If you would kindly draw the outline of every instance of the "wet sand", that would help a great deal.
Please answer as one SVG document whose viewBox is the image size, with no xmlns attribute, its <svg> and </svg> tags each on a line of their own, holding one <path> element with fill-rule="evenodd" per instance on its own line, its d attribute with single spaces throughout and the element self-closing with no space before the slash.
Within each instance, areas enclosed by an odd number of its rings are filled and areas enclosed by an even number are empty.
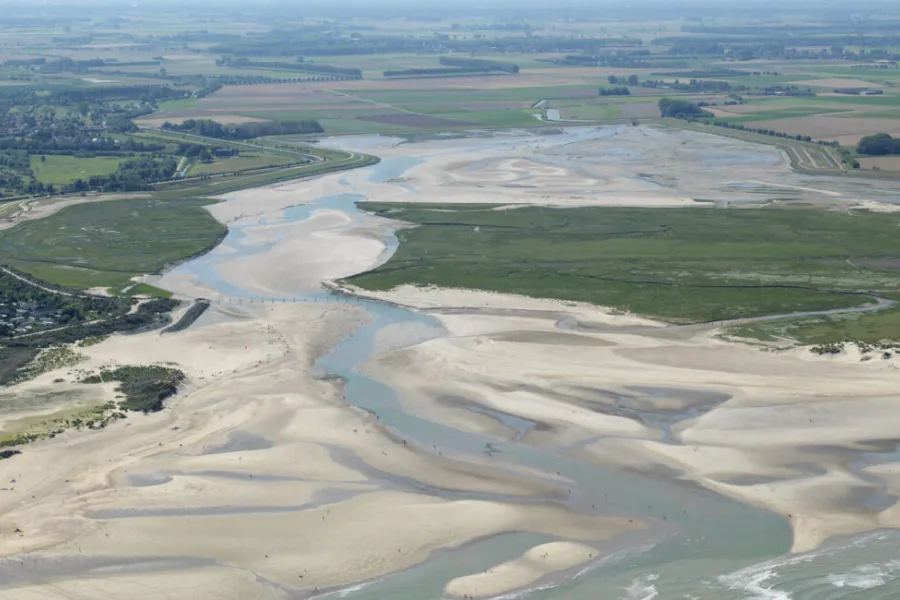
<svg viewBox="0 0 900 600">
<path fill-rule="evenodd" d="M 560 303 L 503 295 L 496 304 L 517 312 L 506 317 L 495 309 L 479 315 L 489 293 L 463 290 L 403 288 L 371 296 L 419 308 L 440 318 L 449 336 L 386 352 L 367 363 L 367 372 L 395 387 L 409 410 L 434 418 L 452 419 L 456 426 L 482 432 L 484 415 L 470 411 L 471 404 L 543 424 L 525 435 L 522 442 L 565 452 L 603 464 L 652 473 L 664 469 L 682 479 L 777 512 L 790 520 L 794 531 L 793 551 L 811 550 L 830 537 L 898 526 L 895 493 L 882 491 L 893 478 L 884 465 L 868 469 L 868 477 L 852 466 L 852 456 L 869 452 L 866 445 L 893 438 L 900 423 L 893 391 L 900 382 L 899 359 L 863 361 L 851 352 L 835 357 L 820 357 L 805 349 L 777 353 L 720 340 L 713 329 L 691 330 L 680 339 L 654 334 L 652 328 L 636 333 L 564 333 L 558 328 Z M 591 319 L 614 327 L 619 317 L 595 309 Z M 597 339 L 597 344 L 567 343 L 565 335 Z M 466 307 L 471 309 L 447 314 L 440 307 Z M 588 307 L 574 305 L 572 311 L 583 316 Z M 626 317 L 619 323 L 625 331 L 634 319 Z M 547 343 L 549 333 L 558 336 L 555 343 Z M 733 483 L 760 478 L 761 483 Z M 521 316 L 533 309 L 533 318 Z"/>
<path fill-rule="evenodd" d="M 654 526 L 623 511 L 600 516 L 566 501 L 573 483 L 553 473 L 407 442 L 369 413 L 346 404 L 341 380 L 324 378 L 314 363 L 372 317 L 359 305 L 331 302 L 272 304 L 274 298 L 314 294 L 336 279 L 385 261 L 397 223 L 340 208 L 355 199 L 419 201 L 487 201 L 557 205 L 605 204 L 686 206 L 695 193 L 713 193 L 717 184 L 692 176 L 668 191 L 648 192 L 646 181 L 615 175 L 644 168 L 602 148 L 649 148 L 645 161 L 664 146 L 656 129 L 627 128 L 614 143 L 555 136 L 438 142 L 380 148 L 386 157 L 403 158 L 396 173 L 362 170 L 230 194 L 210 211 L 234 232 L 214 252 L 151 281 L 186 298 L 202 295 L 219 301 L 186 332 L 119 336 L 82 350 L 90 358 L 78 368 L 93 369 L 116 364 L 175 364 L 188 375 L 186 386 L 161 414 L 131 416 L 100 431 L 73 431 L 33 445 L 0 466 L 0 557 L 42 564 L 32 580 L 0 581 L 15 598 L 61 598 L 73 594 L 179 597 L 175 588 L 200 590 L 190 597 L 298 597 L 368 580 L 420 564 L 438 552 L 508 531 L 544 533 L 557 541 L 591 542 Z M 402 289 L 378 296 L 434 315 L 448 333 L 438 338 L 412 323 L 384 328 L 373 343 L 378 351 L 364 370 L 391 385 L 410 414 L 499 440 L 507 439 L 604 465 L 673 477 L 791 516 L 797 550 L 813 547 L 828 536 L 896 524 L 897 512 L 872 491 L 886 480 L 890 497 L 897 477 L 877 464 L 855 466 L 845 453 L 858 451 L 860 442 L 889 438 L 897 423 L 888 397 L 898 381 L 893 362 L 818 358 L 799 352 L 776 355 L 718 340 L 701 331 L 672 338 L 656 334 L 662 324 L 585 305 L 464 291 Z M 477 580 L 477 584 L 515 590 L 574 564 L 579 552 L 566 552 L 549 569 L 515 563 L 502 569 L 502 583 Z M 754 164 L 753 180 L 784 178 L 785 166 L 778 155 Z M 564 166 L 580 156 L 598 156 L 599 172 L 576 174 Z M 7 391 L 41 395 L 59 372 Z M 566 319 L 602 325 L 622 333 L 565 330 Z M 299 217 L 306 202 L 334 195 L 339 201 Z M 748 153 L 747 146 L 724 140 L 720 152 Z M 114 570 L 78 561 L 123 560 Z"/>
</svg>

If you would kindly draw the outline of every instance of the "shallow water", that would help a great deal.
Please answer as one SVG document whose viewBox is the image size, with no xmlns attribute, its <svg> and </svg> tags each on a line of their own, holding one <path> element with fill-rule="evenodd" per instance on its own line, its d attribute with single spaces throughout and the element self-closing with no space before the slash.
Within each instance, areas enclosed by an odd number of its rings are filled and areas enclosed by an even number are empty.
<svg viewBox="0 0 900 600">
<path fill-rule="evenodd" d="M 835 542 L 814 553 L 786 557 L 792 539 L 788 525 L 781 517 L 675 481 L 624 472 L 583 462 L 518 443 L 531 422 L 492 414 L 520 433 L 511 441 L 460 431 L 406 412 L 389 387 L 360 374 L 357 368 L 373 354 L 377 332 L 389 325 L 417 322 L 422 339 L 442 334 L 439 322 L 431 317 L 384 303 L 360 301 L 373 318 L 316 363 L 319 370 L 344 379 L 346 401 L 376 414 L 383 424 L 405 440 L 436 452 L 489 456 L 498 464 L 521 465 L 570 478 L 572 487 L 564 502 L 584 512 L 640 517 L 655 525 L 651 534 L 631 535 L 612 556 L 569 574 L 567 579 L 505 597 L 580 600 L 642 600 L 659 599 L 738 600 L 749 599 L 794 600 L 844 598 L 900 598 L 900 533 L 878 533 Z M 517 556 L 529 548 L 552 538 L 524 533 L 512 533 L 478 541 L 463 548 L 436 553 L 427 563 L 397 574 L 332 592 L 330 596 L 366 600 L 438 600 L 444 584 L 454 577 L 474 573 Z M 224 279 L 216 269 L 217 262 L 235 254 L 259 252 L 261 245 L 247 245 L 238 223 L 218 249 L 178 268 L 228 296 L 250 298 L 255 296 Z M 358 216 L 354 203 L 366 197 L 358 192 L 320 198 L 284 211 L 283 217 L 291 222 L 307 219 L 318 209 L 333 208 Z M 398 177 L 420 161 L 388 158 L 369 169 L 368 180 L 383 183 Z M 681 396 L 691 391 L 639 388 L 636 381 L 636 394 Z M 610 130 L 591 130 L 572 135 L 574 142 L 611 135 Z M 326 293 L 296 290 L 309 301 L 334 300 Z M 723 398 L 698 398 L 695 407 L 710 408 Z M 396 238 L 387 236 L 389 251 L 396 247 Z M 501 138 L 486 143 L 511 143 Z M 376 145 L 366 147 L 377 154 Z M 667 423 L 678 422 L 676 414 Z"/>
</svg>

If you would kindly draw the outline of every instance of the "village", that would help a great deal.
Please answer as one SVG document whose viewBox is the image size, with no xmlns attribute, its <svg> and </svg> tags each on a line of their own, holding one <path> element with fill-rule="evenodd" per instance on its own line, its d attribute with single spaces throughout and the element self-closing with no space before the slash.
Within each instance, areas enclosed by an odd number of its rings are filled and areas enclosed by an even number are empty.
<svg viewBox="0 0 900 600">
<path fill-rule="evenodd" d="M 63 311 L 54 307 L 42 306 L 32 301 L 14 301 L 8 302 L 0 302 L 0 337 L 11 337 L 62 326 L 68 319 L 63 316 Z"/>
<path fill-rule="evenodd" d="M 14 338 L 20 336 L 105 318 L 123 311 L 121 299 L 75 294 L 43 287 L 10 270 L 4 269 L 0 272 L 0 338 Z"/>
</svg>

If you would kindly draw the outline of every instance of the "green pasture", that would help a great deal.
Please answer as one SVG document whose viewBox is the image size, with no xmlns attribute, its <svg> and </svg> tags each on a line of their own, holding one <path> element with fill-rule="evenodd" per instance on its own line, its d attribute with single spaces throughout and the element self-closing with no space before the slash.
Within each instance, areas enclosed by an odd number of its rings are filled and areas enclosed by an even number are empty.
<svg viewBox="0 0 900 600">
<path fill-rule="evenodd" d="M 715 120 L 731 123 L 745 123 L 784 119 L 789 119 L 822 114 L 828 114 L 835 116 L 839 113 L 849 112 L 850 109 L 840 108 L 812 107 L 796 107 L 794 108 L 789 108 L 759 111 L 743 114 L 736 116 L 720 117 Z M 855 113 L 851 116 L 857 116 Z"/>
<path fill-rule="evenodd" d="M 65 185 L 77 179 L 86 179 L 92 176 L 99 176 L 108 175 L 116 171 L 120 163 L 128 159 L 116 157 L 102 157 L 82 158 L 66 155 L 43 155 L 44 161 L 41 155 L 32 155 L 31 160 L 31 168 L 36 179 L 44 184 Z"/>
<path fill-rule="evenodd" d="M 583 105 L 581 106 L 572 106 L 561 108 L 561 117 L 568 119 L 597 120 L 606 120 L 619 118 L 621 113 L 620 108 L 613 105 Z"/>
</svg>

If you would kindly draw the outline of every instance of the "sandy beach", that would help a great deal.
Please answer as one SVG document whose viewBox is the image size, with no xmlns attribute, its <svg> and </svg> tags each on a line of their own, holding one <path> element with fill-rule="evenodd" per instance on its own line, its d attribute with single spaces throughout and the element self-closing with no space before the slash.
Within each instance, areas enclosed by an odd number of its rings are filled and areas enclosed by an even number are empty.
<svg viewBox="0 0 900 600">
<path fill-rule="evenodd" d="M 321 291 L 338 280 L 386 261 L 398 223 L 347 209 L 342 201 L 493 202 L 500 204 L 690 206 L 696 198 L 755 198 L 693 174 L 664 189 L 640 176 L 629 152 L 664 153 L 666 140 L 653 128 L 624 128 L 615 142 L 540 136 L 379 144 L 377 154 L 406 161 L 397 171 L 378 178 L 368 169 L 228 194 L 209 210 L 233 232 L 209 255 L 148 280 L 185 298 L 203 296 L 218 302 L 194 325 L 181 333 L 116 336 L 84 349 L 85 361 L 3 391 L 28 403 L 0 418 L 3 426 L 63 409 L 67 393 L 84 406 L 116 397 L 112 383 L 85 392 L 77 374 L 125 364 L 169 364 L 184 370 L 187 383 L 160 414 L 132 415 L 101 430 L 76 430 L 27 446 L 21 455 L 0 463 L 0 563 L 4 597 L 29 600 L 73 597 L 186 598 L 304 598 L 413 568 L 444 552 L 509 532 L 542 534 L 552 540 L 475 570 L 441 575 L 440 587 L 453 597 L 488 597 L 530 586 L 594 560 L 598 540 L 614 549 L 618 536 L 666 530 L 663 519 L 639 519 L 628 508 L 581 505 L 573 483 L 554 469 L 495 457 L 490 443 L 507 441 L 591 465 L 664 477 L 782 514 L 793 529 L 793 551 L 810 550 L 832 536 L 900 526 L 894 495 L 900 490 L 897 464 L 871 458 L 896 436 L 897 359 L 861 362 L 859 356 L 818 357 L 804 349 L 780 352 L 723 341 L 707 328 L 673 329 L 648 319 L 581 304 L 472 291 L 405 287 L 365 296 L 411 308 L 438 323 L 396 322 L 379 329 L 361 372 L 392 387 L 403 413 L 483 440 L 484 453 L 461 453 L 400 435 L 376 415 L 344 401 L 345 382 L 322 372 L 314 363 L 375 318 L 363 305 L 327 300 Z M 765 148 L 743 177 L 756 182 L 783 180 L 787 167 L 782 156 Z M 846 192 L 825 193 L 796 176 L 791 191 L 825 202 L 876 202 Z M 704 142 L 680 133 L 670 143 L 701 156 Z M 724 139 L 720 153 L 745 156 L 748 145 Z M 336 199 L 297 217 L 307 203 L 324 198 Z M 661 182 L 679 167 L 673 164 L 656 175 Z M 361 149 L 368 140 L 335 141 Z M 567 166 L 573 157 L 586 157 L 583 166 Z M 316 302 L 274 302 L 300 296 Z"/>
<path fill-rule="evenodd" d="M 0 494 L 0 530 L 23 533 L 0 537 L 0 553 L 7 556 L 102 557 L 203 559 L 219 566 L 202 574 L 229 568 L 260 573 L 282 585 L 312 590 L 374 578 L 421 562 L 433 551 L 505 531 L 532 531 L 586 540 L 629 528 L 623 521 L 578 515 L 560 507 L 484 500 L 444 500 L 433 495 L 407 492 L 387 474 L 399 475 L 446 490 L 526 497 L 554 495 L 558 483 L 494 470 L 487 465 L 433 456 L 395 440 L 372 416 L 342 404 L 338 383 L 316 378 L 311 361 L 366 319 L 356 307 L 303 304 L 255 307 L 177 335 L 118 336 L 84 351 L 91 357 L 78 368 L 85 370 L 116 364 L 167 362 L 173 356 L 189 375 L 191 383 L 169 410 L 152 416 L 135 415 L 102 431 L 74 431 L 32 446 L 15 461 L 3 465 L 4 475 L 16 480 Z M 85 581 L 71 581 L 72 589 L 116 590 L 95 579 L 93 588 Z M 40 387 L 43 379 L 22 385 Z"/>
</svg>

